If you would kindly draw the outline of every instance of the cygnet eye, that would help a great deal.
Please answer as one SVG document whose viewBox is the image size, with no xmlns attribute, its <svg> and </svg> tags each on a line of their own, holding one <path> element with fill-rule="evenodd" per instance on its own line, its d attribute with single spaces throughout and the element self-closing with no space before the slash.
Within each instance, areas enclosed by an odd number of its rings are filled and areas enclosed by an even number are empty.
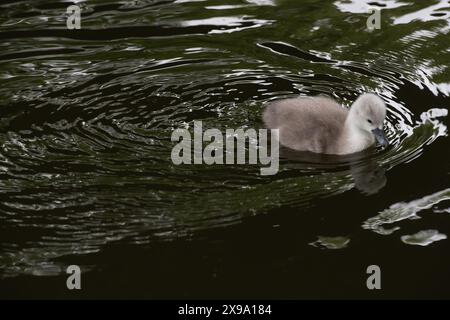
<svg viewBox="0 0 450 320">
<path fill-rule="evenodd" d="M 372 120 L 368 119 L 366 120 L 371 124 L 372 124 Z"/>
</svg>

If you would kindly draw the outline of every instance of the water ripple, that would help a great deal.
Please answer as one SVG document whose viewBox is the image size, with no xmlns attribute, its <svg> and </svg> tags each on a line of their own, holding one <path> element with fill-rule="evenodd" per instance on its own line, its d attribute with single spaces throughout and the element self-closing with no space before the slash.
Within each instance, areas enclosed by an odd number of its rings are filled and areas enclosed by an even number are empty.
<svg viewBox="0 0 450 320">
<path fill-rule="evenodd" d="M 299 211 L 313 207 L 321 200 L 335 198 L 356 188 L 368 197 L 381 192 L 388 182 L 386 173 L 418 159 L 448 134 L 448 82 L 446 64 L 440 60 L 445 47 L 434 50 L 429 55 L 419 54 L 423 47 L 443 35 L 434 25 L 423 32 L 401 32 L 394 42 L 399 48 L 363 48 L 357 32 L 336 35 L 346 22 L 340 11 L 355 10 L 339 1 L 329 6 L 318 6 L 322 20 L 313 31 L 308 21 L 293 3 L 280 4 L 270 1 L 248 1 L 238 10 L 246 13 L 237 15 L 234 7 L 217 9 L 217 3 L 181 1 L 145 1 L 125 3 L 83 4 L 83 28 L 74 32 L 66 31 L 61 13 L 65 3 L 23 2 L 0 4 L 0 79 L 0 196 L 0 276 L 13 276 L 23 273 L 44 276 L 58 273 L 65 268 L 60 260 L 63 256 L 100 252 L 105 245 L 119 241 L 140 245 L 194 236 L 200 230 L 226 227 L 277 208 L 292 207 Z M 283 153 L 279 174 L 269 177 L 259 176 L 259 166 L 175 166 L 170 160 L 172 130 L 182 127 L 192 127 L 193 120 L 203 120 L 205 126 L 219 128 L 262 128 L 261 111 L 268 101 L 290 96 L 324 94 L 335 98 L 348 107 L 361 92 L 374 91 L 386 101 L 388 108 L 386 126 L 390 148 L 348 158 L 331 157 L 325 161 L 303 158 L 298 154 Z M 447 189 L 411 203 L 399 202 L 364 223 L 364 228 L 385 234 L 391 232 L 383 226 L 414 217 L 419 210 L 449 198 Z M 328 248 L 346 248 L 350 238 L 321 236 L 313 245 Z M 403 2 L 379 1 L 380 5 L 389 10 L 403 9 Z M 443 236 L 431 233 L 424 243 Z M 308 36 L 309 32 L 324 32 L 323 36 Z M 284 18 L 285 13 L 292 14 L 291 22 Z M 422 234 L 404 239 L 423 238 Z M 297 27 L 307 33 L 296 34 Z M 285 25 L 295 21 L 295 28 Z"/>
</svg>

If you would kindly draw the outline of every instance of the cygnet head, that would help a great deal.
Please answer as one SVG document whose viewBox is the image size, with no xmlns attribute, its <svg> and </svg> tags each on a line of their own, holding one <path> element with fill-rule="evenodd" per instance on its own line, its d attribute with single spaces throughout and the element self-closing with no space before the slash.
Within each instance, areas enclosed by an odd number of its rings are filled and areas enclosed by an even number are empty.
<svg viewBox="0 0 450 320">
<path fill-rule="evenodd" d="M 360 96 L 357 99 L 353 104 L 350 110 L 349 119 L 352 125 L 358 129 L 369 134 L 373 134 L 376 141 L 382 146 L 386 146 L 388 142 L 384 134 L 383 125 L 386 114 L 386 107 L 382 99 L 376 95 L 368 93 Z"/>
</svg>

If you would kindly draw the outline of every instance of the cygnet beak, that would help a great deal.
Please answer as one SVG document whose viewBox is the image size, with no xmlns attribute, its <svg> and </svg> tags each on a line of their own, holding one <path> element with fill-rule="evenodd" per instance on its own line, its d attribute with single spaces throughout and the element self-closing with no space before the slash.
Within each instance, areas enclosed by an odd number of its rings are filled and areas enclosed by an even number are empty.
<svg viewBox="0 0 450 320">
<path fill-rule="evenodd" d="M 372 134 L 373 133 L 378 144 L 382 146 L 382 147 L 386 147 L 388 144 L 388 142 L 383 129 L 381 128 L 376 128 L 372 130 Z"/>
</svg>

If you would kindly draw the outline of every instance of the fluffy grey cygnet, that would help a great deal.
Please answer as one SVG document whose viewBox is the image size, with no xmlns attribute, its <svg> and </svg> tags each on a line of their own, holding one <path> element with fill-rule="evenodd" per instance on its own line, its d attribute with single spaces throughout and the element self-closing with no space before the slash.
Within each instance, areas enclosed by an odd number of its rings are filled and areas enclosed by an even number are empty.
<svg viewBox="0 0 450 320">
<path fill-rule="evenodd" d="M 386 107 L 382 99 L 374 94 L 363 94 L 357 98 L 349 110 L 341 106 L 333 99 L 319 96 L 315 97 L 303 97 L 279 100 L 269 103 L 263 113 L 263 121 L 268 128 L 279 129 L 279 140 L 281 144 L 295 150 L 326 154 L 344 155 L 361 151 L 373 145 L 376 141 L 385 147 L 388 143 L 384 134 L 383 125 L 386 114 Z"/>
</svg>

